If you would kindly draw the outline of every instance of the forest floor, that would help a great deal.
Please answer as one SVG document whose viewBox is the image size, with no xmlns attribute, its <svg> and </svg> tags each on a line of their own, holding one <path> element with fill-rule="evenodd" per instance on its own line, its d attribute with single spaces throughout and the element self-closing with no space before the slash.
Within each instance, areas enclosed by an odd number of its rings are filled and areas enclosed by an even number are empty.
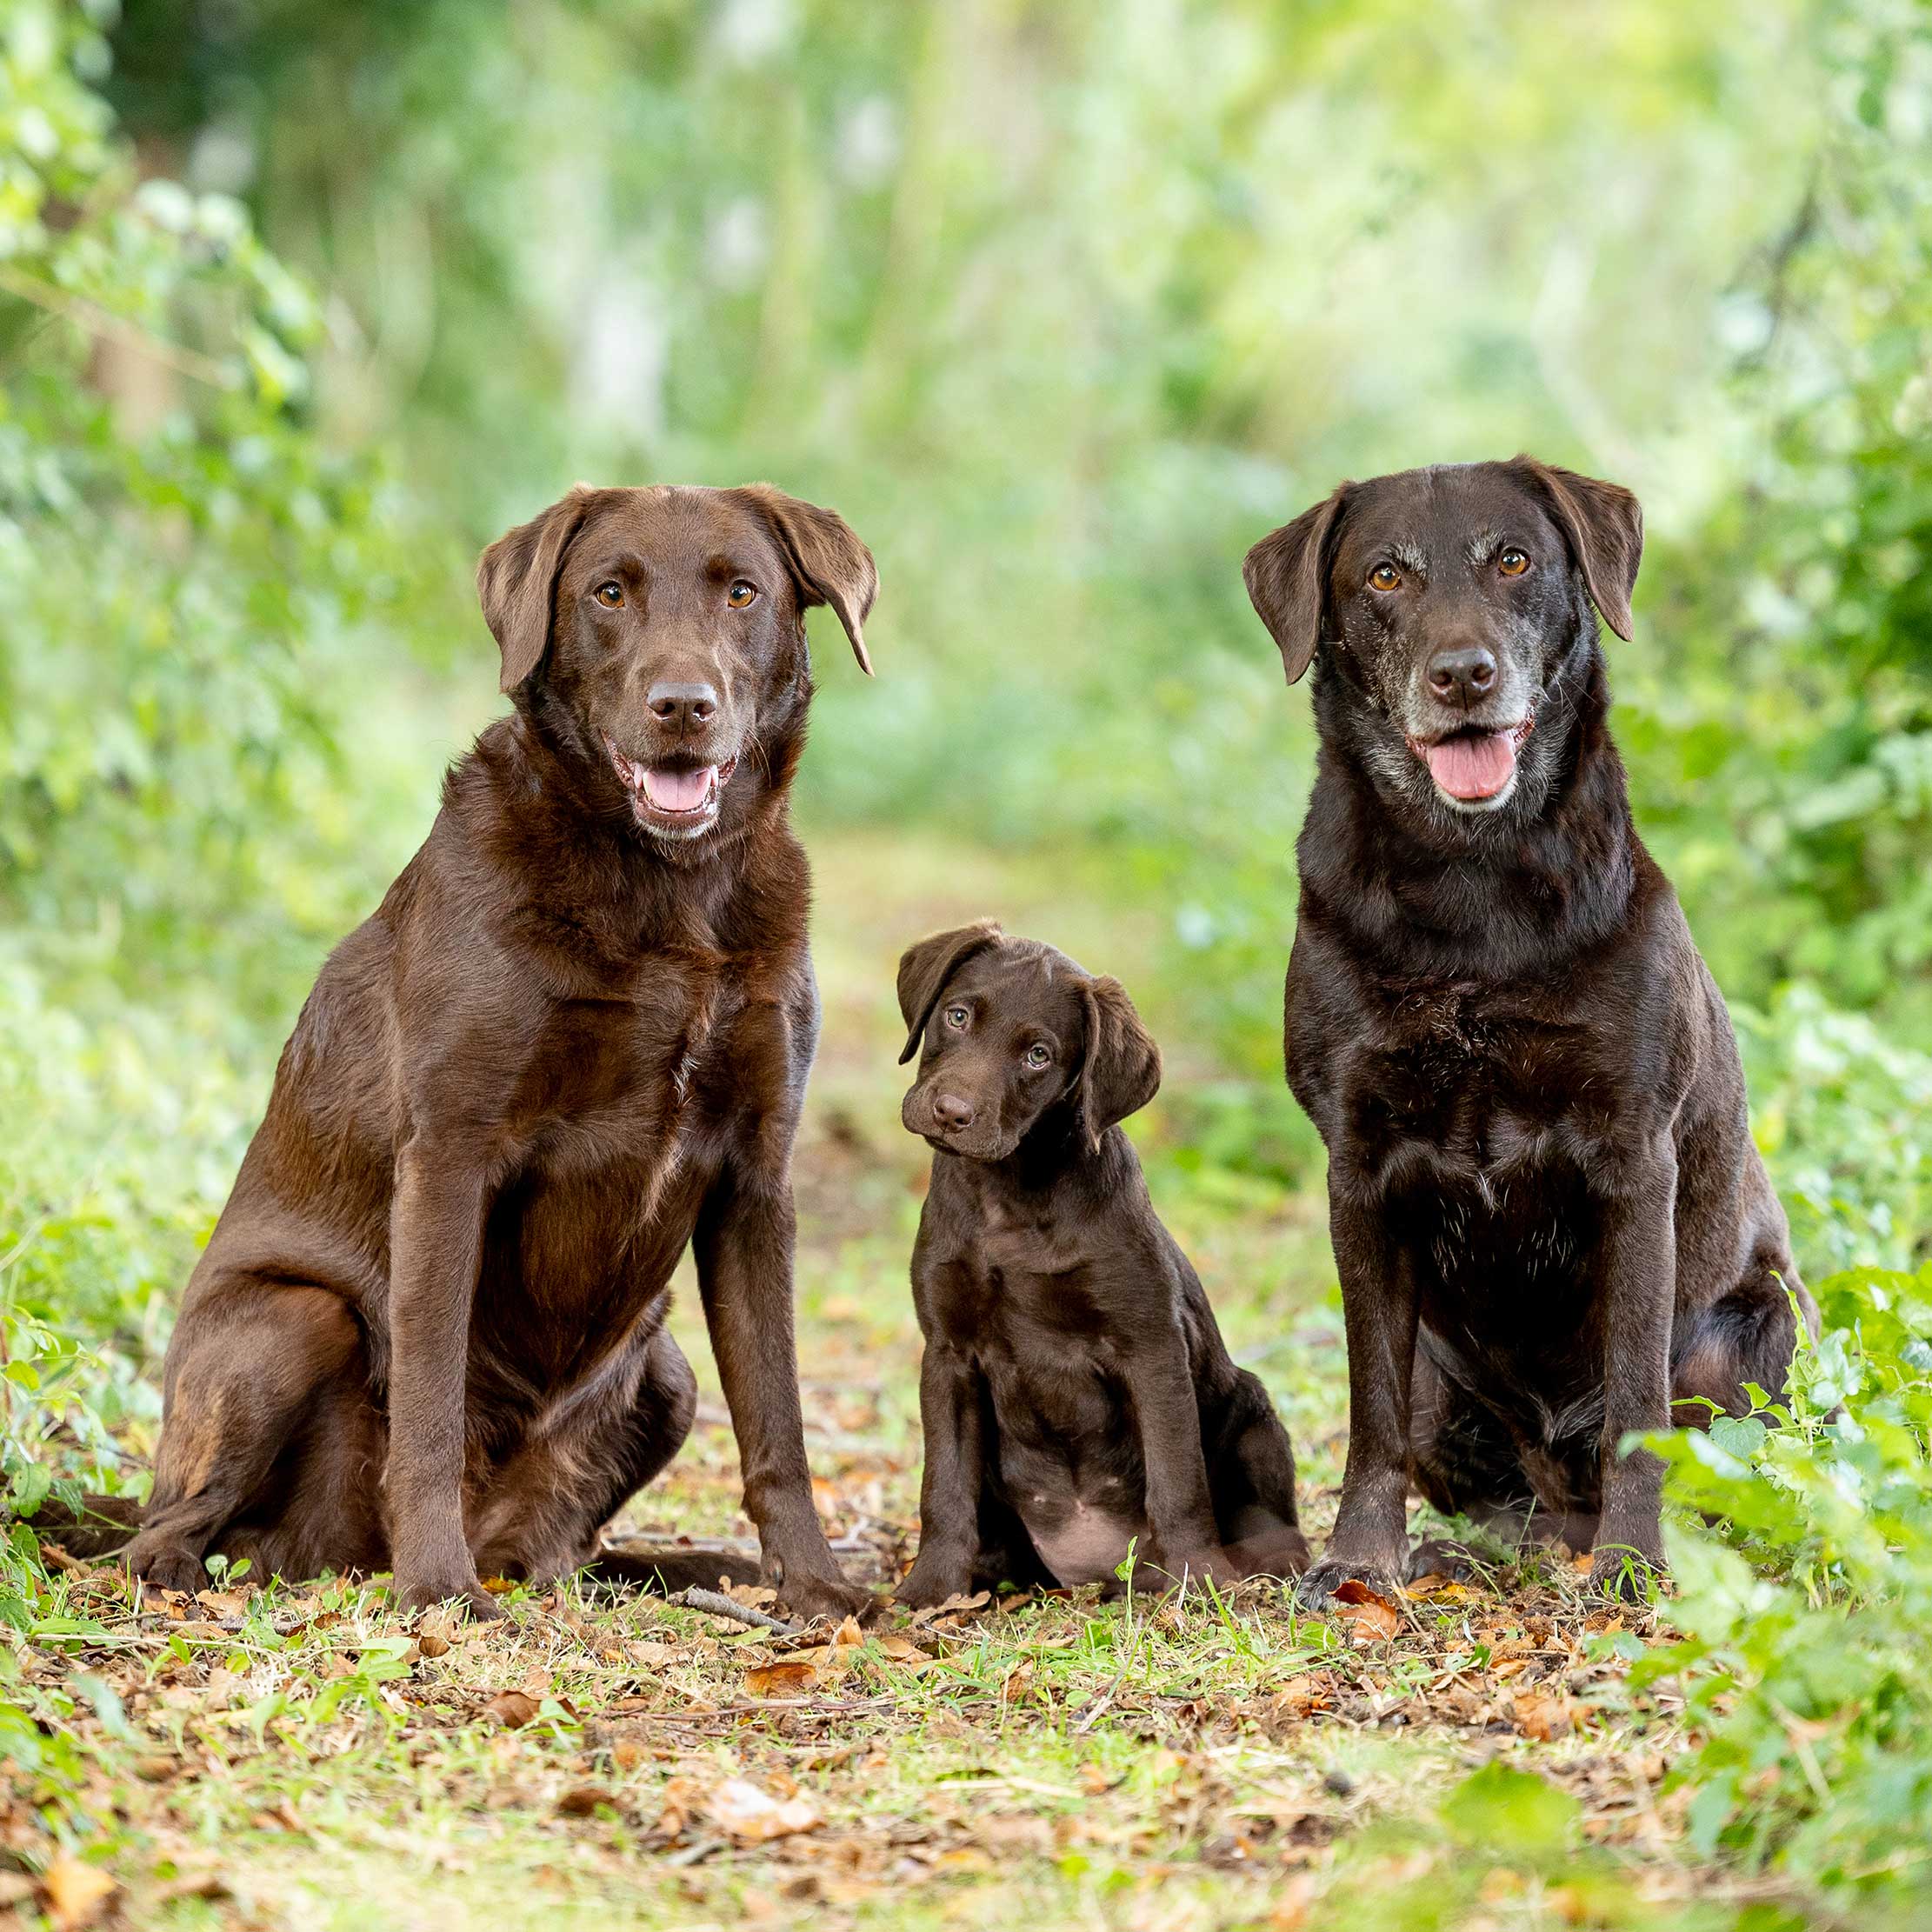
<svg viewBox="0 0 1932 1932">
<path fill-rule="evenodd" d="M 40 1877 L 0 1871 L 0 1909 L 59 1924 L 334 1928 L 775 1924 L 833 1927 L 1389 1928 L 1732 1925 L 1747 1902 L 1682 1849 L 1686 1802 L 1667 1775 L 1680 1738 L 1667 1642 L 1647 1613 L 1594 1605 L 1560 1556 L 1326 1619 L 1296 1616 L 1278 1588 L 1102 1604 L 1095 1592 L 981 1602 L 787 1638 L 658 1602 L 509 1589 L 498 1624 L 403 1623 L 387 1614 L 380 1583 L 290 1589 L 223 1577 L 196 1600 L 130 1592 L 112 1568 L 62 1569 L 13 1694 L 43 1715 L 43 1769 L 11 1777 L 5 1843 L 43 1862 L 50 1822 L 63 1847 Z M 842 840 L 819 852 L 819 956 L 828 1023 L 799 1159 L 799 1329 L 810 1452 L 823 1516 L 853 1576 L 889 1588 L 916 1546 L 918 1345 L 904 1271 L 928 1157 L 898 1126 L 893 961 L 910 936 L 990 909 L 1134 982 L 1149 939 L 1057 880 L 977 855 Z M 1143 1123 L 1157 1203 L 1199 1266 L 1235 1350 L 1276 1393 L 1300 1456 L 1308 1526 L 1317 1548 L 1331 1521 L 1345 1430 L 1345 1369 L 1319 1201 L 1162 1157 L 1158 1106 Z M 625 1522 L 639 1536 L 744 1537 L 733 1444 L 688 1280 L 673 1321 L 706 1389 L 693 1441 Z M 1168 1040 L 1169 1082 L 1189 1077 L 1188 1053 Z M 917 898 L 894 883 L 911 876 L 944 883 Z"/>
</svg>

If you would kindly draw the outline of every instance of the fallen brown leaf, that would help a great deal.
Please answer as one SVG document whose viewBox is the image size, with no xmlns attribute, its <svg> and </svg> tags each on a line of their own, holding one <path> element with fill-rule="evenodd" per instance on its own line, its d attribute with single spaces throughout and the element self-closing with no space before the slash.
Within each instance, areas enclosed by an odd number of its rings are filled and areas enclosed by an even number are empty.
<svg viewBox="0 0 1932 1932">
<path fill-rule="evenodd" d="M 600 1806 L 616 1807 L 616 1796 L 608 1790 L 594 1786 L 583 1786 L 568 1789 L 556 1801 L 556 1809 L 559 1815 L 567 1817 L 583 1817 L 592 1815 Z"/>
<path fill-rule="evenodd" d="M 820 1678 L 816 1663 L 803 1660 L 788 1660 L 751 1668 L 745 1672 L 744 1687 L 748 1695 L 756 1698 L 795 1695 L 815 1688 Z"/>
<path fill-rule="evenodd" d="M 484 1705 L 483 1715 L 497 1722 L 508 1729 L 519 1729 L 530 1723 L 539 1713 L 539 1702 L 522 1690 L 507 1689 L 496 1694 Z"/>
<path fill-rule="evenodd" d="M 1358 1634 L 1382 1638 L 1393 1638 L 1400 1626 L 1400 1616 L 1396 1606 L 1364 1582 L 1350 1577 L 1341 1583 L 1334 1594 L 1335 1613 L 1355 1626 Z"/>
<path fill-rule="evenodd" d="M 1516 1694 L 1510 1706 L 1511 1720 L 1518 1732 L 1536 1741 L 1548 1742 L 1568 1735 L 1574 1727 L 1570 1699 L 1560 1694 L 1536 1689 L 1528 1689 Z"/>
<path fill-rule="evenodd" d="M 76 1932 L 97 1922 L 118 1888 L 118 1882 L 101 1868 L 63 1853 L 50 1862 L 43 1876 L 50 1919 L 57 1932 Z"/>
</svg>

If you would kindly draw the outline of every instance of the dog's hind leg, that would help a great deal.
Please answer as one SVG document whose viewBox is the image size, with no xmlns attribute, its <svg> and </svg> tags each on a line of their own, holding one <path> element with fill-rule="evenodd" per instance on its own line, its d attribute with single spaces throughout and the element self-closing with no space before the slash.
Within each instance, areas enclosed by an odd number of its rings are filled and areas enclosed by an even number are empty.
<svg viewBox="0 0 1932 1932">
<path fill-rule="evenodd" d="M 761 1576 L 759 1558 L 738 1551 L 600 1546 L 603 1531 L 631 1496 L 657 1476 L 686 1441 L 696 1417 L 696 1383 L 690 1364 L 668 1329 L 659 1329 L 641 1344 L 643 1357 L 634 1390 L 622 1409 L 592 1411 L 578 1427 L 537 1436 L 510 1456 L 474 1510 L 470 1529 L 478 1573 L 516 1576 L 541 1582 L 582 1568 L 592 1585 L 670 1594 L 690 1588 L 715 1589 L 722 1579 L 738 1584 L 756 1583 Z"/>
<path fill-rule="evenodd" d="M 1717 1412 L 1746 1415 L 1751 1408 L 1745 1384 L 1754 1384 L 1775 1399 L 1784 1390 L 1796 1342 L 1795 1307 L 1811 1334 L 1817 1332 L 1818 1318 L 1815 1302 L 1783 1256 L 1781 1265 L 1760 1255 L 1742 1282 L 1682 1324 L 1672 1350 L 1672 1421 L 1679 1426 L 1707 1426 Z"/>
<path fill-rule="evenodd" d="M 244 1280 L 203 1293 L 184 1314 L 173 1346 L 154 1489 L 139 1531 L 123 1557 L 133 1574 L 163 1588 L 196 1590 L 207 1581 L 203 1558 L 238 1518 L 261 1526 L 250 1539 L 266 1556 L 276 1542 L 283 1500 L 271 1492 L 285 1454 L 322 1408 L 330 1385 L 366 1361 L 361 1323 L 341 1296 L 318 1287 Z"/>
<path fill-rule="evenodd" d="M 1299 1525 L 1294 1456 L 1287 1432 L 1262 1383 L 1249 1371 L 1242 1370 L 1208 1455 L 1209 1478 L 1221 1539 L 1240 1573 L 1248 1576 L 1296 1576 L 1308 1568 L 1310 1551 Z"/>
</svg>

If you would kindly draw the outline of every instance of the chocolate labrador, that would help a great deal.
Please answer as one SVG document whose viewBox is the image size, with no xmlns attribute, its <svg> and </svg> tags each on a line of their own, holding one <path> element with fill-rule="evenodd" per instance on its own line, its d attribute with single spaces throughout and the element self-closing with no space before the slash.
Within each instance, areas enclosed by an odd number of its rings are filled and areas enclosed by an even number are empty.
<svg viewBox="0 0 1932 1932">
<path fill-rule="evenodd" d="M 1512 1533 L 1542 1531 L 1594 1556 L 1596 1586 L 1629 1590 L 1661 1560 L 1659 1459 L 1622 1449 L 1625 1436 L 1746 1409 L 1745 1383 L 1780 1389 L 1795 1343 L 1795 1312 L 1815 1329 L 1817 1314 L 1794 1268 L 1786 1222 L 1749 1130 L 1744 1080 L 1728 1014 L 1668 883 L 1636 833 L 1615 743 L 1596 612 L 1626 639 L 1642 546 L 1642 511 L 1629 490 L 1523 457 L 1424 469 L 1345 485 L 1249 552 L 1245 581 L 1294 682 L 1312 664 L 1320 760 L 1298 852 L 1302 892 L 1285 1003 L 1288 1080 L 1327 1143 L 1331 1232 L 1343 1298 L 1351 1391 L 1349 1455 L 1335 1536 L 1300 1593 L 1317 1603 L 1350 1577 L 1387 1588 L 1405 1572 L 1407 1492 Z"/>
<path fill-rule="evenodd" d="M 1136 1152 L 1117 1123 L 1150 1101 L 1160 1084 L 1160 1056 L 1119 981 L 1090 976 L 1063 953 L 984 923 L 929 936 L 903 956 L 896 986 L 909 1034 L 901 1062 L 921 1056 L 902 1119 L 936 1150 L 910 1273 L 925 1349 L 920 1384 L 925 1444 L 920 1553 L 897 1594 L 909 1605 L 929 1606 L 983 1584 L 1109 1582 L 1133 1552 L 1135 1577 L 1165 1587 L 1189 1574 L 1224 1583 L 1254 1574 L 1294 1575 L 1305 1566 L 1289 1441 L 1262 1386 L 1230 1360 L 1199 1278 L 1154 1211 Z"/>
<path fill-rule="evenodd" d="M 327 961 L 282 1057 L 267 1111 L 188 1292 L 165 1361 L 165 1412 L 152 1497 L 126 1556 L 137 1574 L 175 1589 L 199 1586 L 210 1550 L 290 1577 L 390 1568 L 405 1608 L 454 1598 L 495 1615 L 480 1576 L 547 1579 L 596 1556 L 603 1525 L 676 1453 L 694 1418 L 694 1377 L 664 1324 L 670 1273 L 690 1243 L 769 1579 L 795 1613 L 845 1612 L 869 1600 L 842 1578 L 816 1517 L 804 1455 L 793 1332 L 790 1156 L 819 1021 L 806 935 L 808 869 L 787 815 L 812 688 L 803 612 L 829 604 L 868 672 L 862 630 L 877 582 L 870 554 L 836 515 L 762 486 L 578 490 L 485 551 L 477 583 L 514 707 L 450 773 L 432 832 L 376 912 Z M 605 1575 L 712 1582 L 729 1563 L 692 1556 L 605 1562 Z"/>
</svg>

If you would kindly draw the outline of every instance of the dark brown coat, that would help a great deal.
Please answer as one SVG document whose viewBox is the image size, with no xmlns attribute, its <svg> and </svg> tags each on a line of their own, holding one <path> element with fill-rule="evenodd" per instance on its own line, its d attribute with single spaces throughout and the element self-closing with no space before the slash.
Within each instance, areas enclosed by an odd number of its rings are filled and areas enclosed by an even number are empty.
<svg viewBox="0 0 1932 1932">
<path fill-rule="evenodd" d="M 375 913 L 328 960 L 283 1056 L 267 1112 L 187 1295 L 166 1360 L 166 1408 L 152 1502 L 128 1556 L 137 1573 L 178 1589 L 198 1585 L 211 1550 L 286 1576 L 391 1568 L 404 1606 L 456 1597 L 490 1615 L 478 1575 L 546 1579 L 592 1559 L 604 1523 L 676 1451 L 694 1416 L 692 1373 L 664 1327 L 668 1279 L 689 1243 L 743 1464 L 745 1505 L 762 1536 L 764 1574 L 795 1612 L 845 1611 L 867 1600 L 841 1577 L 815 1516 L 804 1455 L 793 1336 L 790 1156 L 819 1020 L 806 936 L 808 869 L 786 809 L 812 690 L 803 611 L 829 603 L 867 669 L 860 627 L 876 586 L 870 555 L 836 516 L 762 487 L 578 490 L 485 552 L 478 583 L 515 707 L 451 771 L 432 833 Z M 715 1581 L 716 1557 L 683 1568 Z"/>
<path fill-rule="evenodd" d="M 1518 1533 L 1528 1517 L 1579 1550 L 1595 1546 L 1598 1583 L 1626 1587 L 1643 1564 L 1661 1563 L 1661 1464 L 1623 1438 L 1745 1407 L 1744 1383 L 1782 1387 L 1799 1315 L 1816 1318 L 1793 1264 L 1785 1219 L 1750 1136 L 1741 1064 L 1726 1010 L 1668 883 L 1637 837 L 1614 743 L 1595 610 L 1625 636 L 1642 540 L 1636 499 L 1616 486 L 1523 459 L 1411 471 L 1342 489 L 1256 546 L 1246 564 L 1249 592 L 1295 679 L 1312 663 L 1321 761 L 1298 851 L 1302 896 L 1284 1004 L 1288 1078 L 1327 1143 L 1331 1230 L 1344 1303 L 1351 1382 L 1349 1455 L 1335 1536 L 1302 1593 L 1317 1602 L 1350 1576 L 1387 1585 L 1406 1569 L 1405 1494 Z"/>
<path fill-rule="evenodd" d="M 903 1106 L 903 1123 L 936 1150 L 910 1273 L 924 1347 L 921 1386 L 925 1451 L 920 1553 L 898 1596 L 923 1607 L 983 1584 L 1115 1582 L 1131 1551 L 1136 1581 L 1164 1589 L 1186 1576 L 1226 1583 L 1253 1574 L 1297 1574 L 1308 1558 L 1296 1519 L 1294 1462 L 1286 1433 L 1258 1379 L 1233 1363 L 1196 1273 L 1155 1212 L 1136 1152 L 1117 1123 L 1150 1101 L 1160 1082 L 1160 1056 L 1118 980 L 1090 976 L 1063 954 L 1036 942 L 1003 936 L 991 923 L 931 936 L 903 956 L 897 989 L 919 1074 Z"/>
</svg>

